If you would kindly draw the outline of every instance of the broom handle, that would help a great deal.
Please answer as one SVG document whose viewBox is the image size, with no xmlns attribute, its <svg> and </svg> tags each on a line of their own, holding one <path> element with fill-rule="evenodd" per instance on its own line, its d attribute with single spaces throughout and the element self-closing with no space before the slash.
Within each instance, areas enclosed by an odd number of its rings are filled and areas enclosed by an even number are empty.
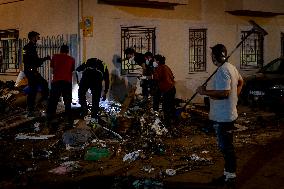
<svg viewBox="0 0 284 189">
<path fill-rule="evenodd" d="M 232 51 L 226 58 L 220 67 L 226 62 L 235 51 L 243 42 L 244 41 L 253 33 L 253 30 L 249 31 L 251 32 L 248 32 L 246 36 L 242 38 L 242 39 Z M 195 97 L 198 93 L 196 91 L 192 96 L 186 103 L 182 108 L 182 109 L 186 109 L 185 108 Z M 203 86 L 205 86 L 208 82 L 218 70 L 219 66 L 206 80 L 202 85 Z"/>
<path fill-rule="evenodd" d="M 198 93 L 196 91 L 192 96 L 186 103 L 182 108 L 182 109 L 186 109 L 185 108 L 195 97 Z M 213 76 L 217 71 L 219 69 L 217 68 L 206 80 L 202 85 L 203 86 L 205 86 L 208 82 Z"/>
</svg>

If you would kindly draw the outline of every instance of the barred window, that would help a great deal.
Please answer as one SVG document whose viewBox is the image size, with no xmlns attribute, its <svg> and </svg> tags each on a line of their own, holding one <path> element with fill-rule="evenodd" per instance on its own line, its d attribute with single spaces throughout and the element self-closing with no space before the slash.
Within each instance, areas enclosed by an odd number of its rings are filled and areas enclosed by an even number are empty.
<svg viewBox="0 0 284 189">
<path fill-rule="evenodd" d="M 19 45 L 18 40 L 19 35 L 19 31 L 16 29 L 10 29 L 6 30 L 0 30 L 0 73 L 4 73 L 8 70 L 15 72 L 17 72 L 19 68 L 19 62 L 18 64 L 19 57 L 19 53 L 18 49 Z"/>
<path fill-rule="evenodd" d="M 201 72 L 206 71 L 206 45 L 207 29 L 189 29 L 189 72 Z"/>
<path fill-rule="evenodd" d="M 261 34 L 257 32 L 253 32 L 242 44 L 241 49 L 241 64 L 240 68 L 243 69 L 257 69 L 262 67 L 263 65 L 263 48 L 264 36 Z M 242 31 L 242 39 L 246 36 L 247 36 L 249 31 Z"/>
<path fill-rule="evenodd" d="M 124 53 L 124 50 L 128 48 L 133 48 L 136 52 L 141 53 L 146 53 L 147 51 L 152 52 L 153 56 L 155 53 L 155 43 L 156 39 L 155 32 L 156 28 L 149 28 L 141 26 L 134 26 L 130 27 L 121 27 L 121 58 L 122 56 L 121 73 L 123 75 L 136 74 L 140 71 L 138 71 L 141 67 L 134 62 L 127 61 Z"/>
</svg>

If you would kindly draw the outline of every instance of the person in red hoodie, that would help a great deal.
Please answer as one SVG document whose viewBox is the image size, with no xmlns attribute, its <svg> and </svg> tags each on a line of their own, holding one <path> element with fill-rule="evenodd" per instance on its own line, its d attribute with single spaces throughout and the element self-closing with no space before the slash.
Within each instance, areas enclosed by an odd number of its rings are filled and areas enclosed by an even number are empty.
<svg viewBox="0 0 284 189">
<path fill-rule="evenodd" d="M 53 55 L 50 66 L 52 68 L 53 74 L 53 79 L 51 85 L 50 97 L 49 98 L 47 112 L 47 121 L 49 122 L 53 119 L 55 114 L 56 114 L 57 105 L 60 97 L 62 95 L 64 101 L 65 109 L 65 117 L 69 128 L 73 126 L 73 121 L 71 113 L 72 93 L 72 74 L 75 69 L 75 59 L 72 57 L 68 55 L 69 51 L 69 47 L 66 45 L 62 45 L 60 49 L 60 53 L 58 54 Z"/>
<path fill-rule="evenodd" d="M 175 120 L 175 98 L 176 90 L 175 85 L 174 76 L 171 70 L 165 63 L 166 58 L 163 56 L 158 54 L 154 56 L 154 63 L 152 64 L 158 64 L 158 66 L 155 70 L 153 76 L 154 81 L 157 83 L 160 92 L 163 98 L 162 99 L 162 110 L 163 110 L 165 126 L 169 128 L 171 127 L 171 120 Z"/>
</svg>

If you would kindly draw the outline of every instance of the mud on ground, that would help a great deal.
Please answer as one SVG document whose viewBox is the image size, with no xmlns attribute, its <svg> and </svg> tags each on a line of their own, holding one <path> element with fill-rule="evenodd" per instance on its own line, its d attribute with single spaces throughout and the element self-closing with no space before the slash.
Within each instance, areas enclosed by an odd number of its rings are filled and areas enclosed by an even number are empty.
<svg viewBox="0 0 284 189">
<path fill-rule="evenodd" d="M 223 159 L 217 148 L 215 136 L 209 125 L 204 108 L 196 106 L 192 111 L 189 118 L 179 120 L 168 134 L 157 135 L 149 130 L 141 129 L 141 116 L 133 119 L 126 133 L 120 133 L 118 129 L 109 124 L 105 126 L 105 122 L 101 121 L 101 126 L 106 127 L 118 133 L 123 139 L 106 130 L 98 127 L 90 131 L 88 126 L 78 122 L 73 129 L 66 130 L 58 129 L 64 125 L 64 120 L 59 117 L 57 127 L 48 134 L 55 135 L 45 139 L 19 139 L 28 134 L 35 136 L 44 136 L 44 120 L 40 118 L 25 120 L 16 124 L 9 118 L 14 116 L 15 122 L 21 119 L 24 113 L 20 111 L 1 116 L 2 120 L 0 139 L 1 158 L 0 167 L 1 173 L 0 188 L 30 188 L 34 189 L 49 188 L 149 188 L 219 188 L 208 184 L 213 179 L 223 174 Z M 284 176 L 283 119 L 270 112 L 257 111 L 244 107 L 239 107 L 239 116 L 234 133 L 238 167 L 237 174 L 237 188 L 280 188 L 284 186 Z M 84 142 L 67 146 L 64 136 L 74 130 L 78 133 L 86 129 L 86 134 L 79 135 Z M 91 148 L 108 150 L 108 156 L 96 160 L 87 160 L 86 155 Z M 138 116 L 148 109 L 135 109 Z M 138 155 L 127 159 L 132 152 L 137 152 Z M 89 139 L 83 140 L 86 135 L 90 135 Z M 117 123 L 116 127 L 124 127 Z"/>
</svg>

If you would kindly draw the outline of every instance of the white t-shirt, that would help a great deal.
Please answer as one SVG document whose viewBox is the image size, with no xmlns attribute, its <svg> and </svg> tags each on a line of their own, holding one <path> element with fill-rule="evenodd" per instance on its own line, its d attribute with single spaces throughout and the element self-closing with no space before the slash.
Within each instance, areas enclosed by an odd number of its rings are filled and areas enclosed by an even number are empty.
<svg viewBox="0 0 284 189">
<path fill-rule="evenodd" d="M 238 116 L 237 112 L 237 108 L 236 108 L 238 100 L 237 91 L 238 80 L 242 78 L 237 69 L 231 64 L 227 62 L 220 67 L 218 69 L 214 76 L 213 76 L 210 84 L 211 84 L 210 88 L 207 89 L 210 90 L 230 90 L 230 94 L 229 94 L 228 98 L 220 100 L 215 100 L 210 98 L 210 106 L 209 119 L 214 121 L 221 122 L 230 122 L 236 120 Z"/>
</svg>

